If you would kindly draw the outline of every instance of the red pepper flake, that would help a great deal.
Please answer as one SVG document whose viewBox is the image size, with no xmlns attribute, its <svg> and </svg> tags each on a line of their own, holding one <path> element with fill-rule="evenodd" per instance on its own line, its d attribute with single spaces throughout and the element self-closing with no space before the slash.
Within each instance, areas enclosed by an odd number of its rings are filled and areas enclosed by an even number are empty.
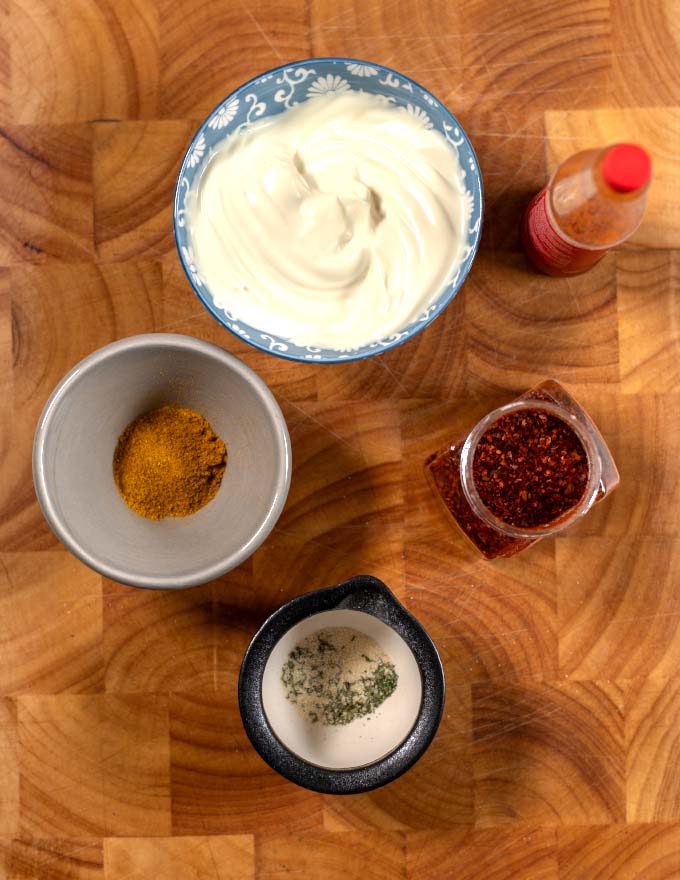
<svg viewBox="0 0 680 880">
<path fill-rule="evenodd" d="M 483 434 L 476 447 L 472 469 L 473 480 L 480 498 L 489 511 L 504 522 L 514 527 L 530 529 L 546 525 L 556 520 L 579 503 L 587 486 L 589 471 L 587 454 L 577 434 L 563 419 L 540 410 L 526 409 L 504 414 Z"/>
<path fill-rule="evenodd" d="M 461 446 L 451 448 L 439 454 L 436 453 L 426 461 L 426 470 L 439 496 L 449 512 L 456 520 L 465 534 L 487 558 L 511 556 L 533 543 L 535 539 L 528 540 L 509 537 L 482 522 L 473 512 L 465 496 L 460 479 L 460 461 Z"/>
</svg>

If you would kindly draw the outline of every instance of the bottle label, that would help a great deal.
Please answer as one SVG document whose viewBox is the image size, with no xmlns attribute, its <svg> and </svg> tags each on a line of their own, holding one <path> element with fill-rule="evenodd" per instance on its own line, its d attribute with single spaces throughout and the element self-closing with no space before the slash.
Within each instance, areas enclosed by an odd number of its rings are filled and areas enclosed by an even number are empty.
<svg viewBox="0 0 680 880">
<path fill-rule="evenodd" d="M 525 246 L 529 257 L 541 269 L 563 275 L 579 273 L 596 263 L 610 248 L 592 249 L 579 247 L 566 240 L 548 215 L 547 200 L 548 190 L 546 186 L 534 198 L 527 209 L 524 219 L 522 232 Z"/>
</svg>

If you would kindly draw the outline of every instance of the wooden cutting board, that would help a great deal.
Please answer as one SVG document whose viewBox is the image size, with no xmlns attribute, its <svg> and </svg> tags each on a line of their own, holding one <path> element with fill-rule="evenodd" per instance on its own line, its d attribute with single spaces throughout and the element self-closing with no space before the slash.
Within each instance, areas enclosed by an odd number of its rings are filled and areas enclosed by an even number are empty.
<svg viewBox="0 0 680 880">
<path fill-rule="evenodd" d="M 680 877 L 680 290 L 680 17 L 674 0 L 472 0 L 465 2 L 386 0 L 0 0 L 0 878 L 294 880 L 668 880 Z M 460 119 L 478 152 L 487 197 L 483 246 L 463 290 L 442 316 L 411 342 L 370 361 L 329 367 L 287 363 L 254 351 L 218 327 L 191 293 L 173 249 L 171 202 L 177 166 L 198 122 L 230 90 L 267 67 L 312 55 L 354 56 L 394 66 L 434 91 Z M 255 368 L 274 390 L 291 427 L 295 466 L 291 495 L 275 533 L 247 564 L 217 582 L 181 593 L 142 592 L 103 580 L 64 551 L 41 518 L 31 484 L 31 441 L 37 417 L 55 382 L 80 358 L 117 337 L 165 329 L 216 341 Z M 334 799 L 301 790 L 270 771 L 247 743 L 236 705 L 236 677 L 245 646 L 266 615 L 287 599 L 362 571 L 383 578 L 433 635 L 445 664 L 449 696 L 440 733 L 422 761 L 399 781 L 370 795 Z M 562 381 L 595 417 L 621 468 L 622 488 L 568 533 L 507 562 L 477 559 L 442 517 L 421 476 L 424 457 L 493 408 L 549 375 Z M 631 242 L 580 279 L 551 279 L 532 273 L 517 246 L 521 209 L 559 161 L 579 149 L 621 139 L 640 141 L 653 153 L 656 176 L 645 223 Z"/>
</svg>

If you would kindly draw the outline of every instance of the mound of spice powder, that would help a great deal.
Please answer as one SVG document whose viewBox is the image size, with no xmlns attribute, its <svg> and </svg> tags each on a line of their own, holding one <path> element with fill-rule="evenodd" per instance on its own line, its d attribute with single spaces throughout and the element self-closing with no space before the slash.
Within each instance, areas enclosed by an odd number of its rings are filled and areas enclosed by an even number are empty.
<svg viewBox="0 0 680 880">
<path fill-rule="evenodd" d="M 394 666 L 377 642 L 362 632 L 349 627 L 331 627 L 316 632 L 301 640 L 290 653 L 283 667 L 281 678 L 288 700 L 295 704 L 300 713 L 310 722 L 326 725 L 344 725 L 373 712 L 393 693 L 397 685 L 398 675 Z"/>
<path fill-rule="evenodd" d="M 119 491 L 128 506 L 140 516 L 155 520 L 171 517 L 182 517 L 195 513 L 215 496 L 221 484 L 226 465 L 226 445 L 214 432 L 204 417 L 189 409 L 172 406 L 165 406 L 144 414 L 131 423 L 119 438 L 113 461 L 114 478 Z"/>
<path fill-rule="evenodd" d="M 546 525 L 556 520 L 580 502 L 585 491 L 589 473 L 587 454 L 577 434 L 563 419 L 539 409 L 522 409 L 502 416 L 482 435 L 476 447 L 472 468 L 473 481 L 482 502 L 499 519 L 515 527 L 528 529 Z"/>
</svg>

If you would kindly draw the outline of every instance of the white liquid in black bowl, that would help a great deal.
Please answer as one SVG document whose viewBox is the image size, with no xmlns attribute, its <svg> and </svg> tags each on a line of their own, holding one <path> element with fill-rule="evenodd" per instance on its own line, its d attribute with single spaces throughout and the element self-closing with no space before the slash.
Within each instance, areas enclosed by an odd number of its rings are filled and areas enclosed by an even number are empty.
<svg viewBox="0 0 680 880">
<path fill-rule="evenodd" d="M 334 610 L 310 616 L 294 626 L 280 639 L 269 656 L 262 679 L 262 698 L 265 715 L 275 734 L 285 747 L 304 760 L 317 766 L 332 769 L 345 769 L 362 767 L 382 759 L 402 743 L 416 722 L 422 699 L 422 686 L 419 668 L 410 648 L 396 631 L 371 614 L 350 610 Z M 332 627 L 348 627 L 365 634 L 378 643 L 395 667 L 398 677 L 396 689 L 374 712 L 344 725 L 311 724 L 288 699 L 281 678 L 281 671 L 290 653 L 301 640 L 314 633 Z"/>
</svg>

